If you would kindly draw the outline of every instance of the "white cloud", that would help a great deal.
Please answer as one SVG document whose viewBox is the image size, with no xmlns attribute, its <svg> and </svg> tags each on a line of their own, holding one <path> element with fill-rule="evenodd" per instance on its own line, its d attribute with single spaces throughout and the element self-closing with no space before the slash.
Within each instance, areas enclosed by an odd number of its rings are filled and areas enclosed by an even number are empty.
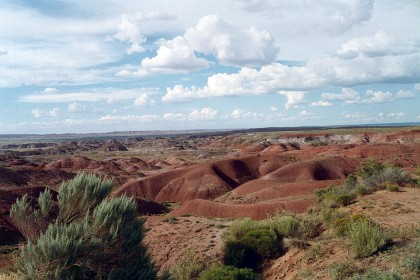
<svg viewBox="0 0 420 280">
<path fill-rule="evenodd" d="M 155 57 L 151 58 L 147 57 L 142 60 L 140 69 L 138 73 L 141 75 L 145 75 L 148 73 L 165 73 L 169 74 L 182 73 L 186 73 L 191 71 L 203 69 L 209 67 L 209 62 L 202 58 L 196 57 L 194 50 L 182 36 L 178 36 L 171 40 L 160 40 L 160 46 Z"/>
<path fill-rule="evenodd" d="M 299 113 L 299 117 L 308 118 L 308 117 L 312 117 L 314 114 L 309 112 L 305 110 L 304 110 Z"/>
<path fill-rule="evenodd" d="M 381 103 L 388 102 L 393 100 L 393 94 L 390 92 L 375 91 L 371 90 L 367 90 L 365 93 L 364 98 L 357 97 L 356 99 L 344 101 L 348 104 L 358 103 L 361 104 L 368 104 Z"/>
<path fill-rule="evenodd" d="M 359 93 L 356 91 L 352 89 L 348 88 L 342 88 L 342 92 L 340 94 L 328 93 L 324 93 L 321 95 L 323 99 L 334 101 L 338 100 L 342 101 L 355 100 L 359 97 Z"/>
<path fill-rule="evenodd" d="M 285 108 L 287 109 L 294 108 L 298 108 L 299 106 L 300 105 L 306 103 L 305 98 L 306 91 L 279 91 L 279 94 L 286 96 L 287 100 L 287 101 L 285 104 Z"/>
<path fill-rule="evenodd" d="M 206 107 L 199 110 L 194 110 L 188 115 L 188 119 L 192 121 L 201 121 L 212 120 L 216 118 L 218 114 L 218 111 L 214 109 Z"/>
<path fill-rule="evenodd" d="M 127 122 L 137 122 L 146 123 L 153 122 L 159 120 L 159 116 L 154 114 L 147 114 L 143 115 L 107 115 L 100 118 L 99 121 L 108 122 L 120 122 L 122 121 Z"/>
<path fill-rule="evenodd" d="M 315 102 L 313 102 L 311 104 L 311 106 L 316 107 L 328 107 L 333 105 L 333 103 L 329 101 L 323 99 Z"/>
<path fill-rule="evenodd" d="M 396 94 L 396 97 L 400 99 L 411 99 L 416 98 L 416 94 L 410 91 L 403 90 L 399 90 Z"/>
<path fill-rule="evenodd" d="M 286 0 L 282 1 L 274 0 L 235 0 L 235 7 L 251 12 L 263 12 L 278 17 L 284 17 L 289 16 L 299 18 L 304 27 L 310 27 L 325 30 L 334 35 L 339 35 L 353 28 L 354 26 L 359 25 L 367 21 L 371 18 L 373 10 L 373 0 L 362 0 L 346 1 L 340 0 L 316 1 L 294 0 Z M 302 16 L 302 10 L 306 12 Z"/>
<path fill-rule="evenodd" d="M 36 109 L 32 109 L 31 113 L 33 114 L 35 118 L 40 118 L 42 115 L 43 113 L 44 115 L 44 111 L 39 108 L 34 108 Z"/>
<path fill-rule="evenodd" d="M 152 106 L 156 104 L 156 101 L 150 97 L 147 93 L 143 93 L 143 94 L 134 100 L 134 106 L 138 107 L 145 106 Z"/>
<path fill-rule="evenodd" d="M 39 108 L 34 108 L 36 109 L 32 109 L 31 112 L 35 118 L 40 118 L 45 116 L 54 117 L 54 118 L 59 116 L 59 112 L 60 112 L 59 108 L 54 108 L 48 111 L 45 111 Z"/>
<path fill-rule="evenodd" d="M 167 14 L 160 12 L 151 12 L 147 13 L 125 14 L 121 15 L 121 20 L 117 27 L 118 31 L 114 36 L 114 38 L 122 42 L 127 42 L 131 44 L 129 48 L 126 49 L 126 53 L 130 54 L 142 52 L 145 50 L 141 45 L 146 42 L 146 38 L 141 29 L 141 23 L 145 21 L 149 21 L 153 20 L 157 21 L 166 20 L 171 20 L 176 18 L 175 16 Z"/>
<path fill-rule="evenodd" d="M 56 117 L 59 116 L 59 112 L 60 112 L 59 108 L 55 108 L 53 109 L 49 111 L 48 110 L 48 115 L 52 117 Z"/>
<path fill-rule="evenodd" d="M 344 118 L 349 119 L 365 119 L 369 118 L 369 116 L 365 114 L 358 112 L 354 113 L 345 113 L 343 114 Z"/>
<path fill-rule="evenodd" d="M 244 31 L 240 30 L 231 24 L 225 21 L 217 14 L 202 17 L 198 22 L 196 26 L 188 29 L 183 36 L 178 36 L 170 40 L 166 40 L 162 39 L 158 41 L 159 47 L 155 57 L 147 57 L 142 60 L 141 64 L 141 68 L 136 71 L 123 71 L 117 74 L 124 76 L 144 76 L 153 73 L 165 73 L 170 74 L 185 73 L 210 67 L 210 63 L 205 59 L 197 56 L 196 53 L 214 56 L 222 65 L 239 66 L 261 66 L 273 62 L 276 58 L 279 49 L 274 45 L 274 40 L 266 30 L 259 31 L 256 27 L 251 27 Z"/>
<path fill-rule="evenodd" d="M 43 92 L 46 93 L 55 93 L 60 91 L 56 88 L 48 87 L 44 89 Z"/>
<path fill-rule="evenodd" d="M 404 42 L 400 42 L 388 36 L 383 30 L 379 30 L 374 36 L 370 37 L 366 37 L 354 38 L 342 45 L 341 49 L 337 53 L 340 58 L 349 59 L 354 58 L 358 56 L 377 57 L 391 55 L 399 55 L 410 54 L 418 51 L 418 47 L 412 46 Z"/>
<path fill-rule="evenodd" d="M 270 109 L 272 112 L 277 112 L 278 111 L 278 107 L 274 106 L 271 106 Z"/>
<path fill-rule="evenodd" d="M 73 112 L 71 113 L 78 112 L 83 112 L 87 111 L 87 107 L 86 105 L 74 102 L 70 104 L 69 104 L 67 108 L 68 112 Z"/>
<path fill-rule="evenodd" d="M 251 115 L 251 113 L 246 110 L 239 109 L 235 109 L 231 114 L 230 116 L 234 119 L 240 119 Z"/>
<path fill-rule="evenodd" d="M 114 102 L 120 100 L 124 100 L 135 99 L 139 97 L 139 95 L 153 93 L 158 90 L 154 88 L 124 89 L 112 88 L 95 88 L 93 89 L 87 89 L 84 91 L 76 92 L 41 94 L 34 94 L 22 96 L 19 100 L 22 102 L 39 103 L 50 102 L 54 103 L 77 102 L 89 102 L 108 101 Z"/>
<path fill-rule="evenodd" d="M 170 121 L 184 121 L 186 120 L 186 116 L 184 114 L 180 113 L 165 113 L 163 116 L 163 120 Z"/>
<path fill-rule="evenodd" d="M 398 119 L 403 119 L 405 117 L 405 113 L 401 112 L 398 112 L 394 113 L 388 113 L 388 118 L 393 119 L 400 120 Z"/>
<path fill-rule="evenodd" d="M 274 46 L 274 40 L 268 32 L 264 30 L 260 31 L 255 27 L 251 27 L 247 30 L 243 31 L 238 29 L 231 24 L 225 21 L 218 14 L 213 14 L 201 18 L 195 27 L 188 29 L 183 37 L 189 42 L 193 49 L 204 54 L 213 55 L 217 58 L 219 62 L 225 65 L 242 66 L 258 66 L 265 65 L 274 61 L 278 52 L 278 48 Z"/>
</svg>

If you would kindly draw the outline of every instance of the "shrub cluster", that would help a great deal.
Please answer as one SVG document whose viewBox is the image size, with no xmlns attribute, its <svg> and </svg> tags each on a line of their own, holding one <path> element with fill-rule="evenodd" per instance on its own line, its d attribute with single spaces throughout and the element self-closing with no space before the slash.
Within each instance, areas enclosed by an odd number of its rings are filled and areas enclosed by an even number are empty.
<svg viewBox="0 0 420 280">
<path fill-rule="evenodd" d="M 216 267 L 208 270 L 203 273 L 199 278 L 199 280 L 254 280 L 258 280 L 260 279 L 258 275 L 250 269 L 244 268 L 238 268 L 231 266 L 219 266 L 221 267 Z"/>
<path fill-rule="evenodd" d="M 37 218 L 33 229 L 36 234 L 28 235 L 28 243 L 21 248 L 20 256 L 17 262 L 17 266 L 24 279 L 156 279 L 156 271 L 142 243 L 144 230 L 142 220 L 137 219 L 136 203 L 130 198 L 124 196 L 112 199 L 107 198 L 111 190 L 112 183 L 94 175 L 80 173 L 72 180 L 61 184 L 58 197 L 58 216 L 53 220 L 50 211 L 52 203 L 51 195 L 48 190 L 41 194 L 38 200 L 39 209 L 33 209 L 30 205 L 27 198 L 18 199 L 11 212 L 11 218 L 23 228 L 23 223 L 30 223 L 33 218 Z"/>
<path fill-rule="evenodd" d="M 358 220 L 351 222 L 347 225 L 346 234 L 349 238 L 353 253 L 356 258 L 360 258 L 369 256 L 375 253 L 384 246 L 387 242 L 386 236 L 383 231 L 378 225 L 373 222 L 368 220 L 366 221 L 363 220 L 357 221 Z"/>
</svg>

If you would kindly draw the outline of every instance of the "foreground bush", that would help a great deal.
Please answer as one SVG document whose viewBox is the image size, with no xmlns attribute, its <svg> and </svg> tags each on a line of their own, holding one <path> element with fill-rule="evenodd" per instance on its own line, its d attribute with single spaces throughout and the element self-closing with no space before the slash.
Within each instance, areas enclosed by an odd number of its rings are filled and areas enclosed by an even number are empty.
<svg viewBox="0 0 420 280">
<path fill-rule="evenodd" d="M 122 197 L 111 199 L 106 198 L 111 190 L 111 183 L 96 176 L 80 173 L 72 180 L 61 185 L 59 190 L 58 203 L 59 212 L 57 219 L 48 225 L 46 231 L 40 230 L 38 239 L 34 241 L 29 240 L 27 244 L 23 246 L 17 264 L 19 271 L 27 279 L 156 279 L 156 272 L 147 254 L 146 249 L 141 243 L 144 231 L 142 221 L 137 219 L 136 203 L 130 198 Z M 23 217 L 21 212 L 31 208 L 27 202 L 25 206 L 25 199 L 17 202 L 12 218 Z M 38 212 L 43 213 L 42 208 L 33 212 L 33 216 L 40 217 Z M 41 214 L 47 218 L 52 215 L 46 214 Z"/>
<path fill-rule="evenodd" d="M 223 263 L 226 265 L 235 267 L 240 268 L 250 268 L 255 269 L 262 263 L 262 258 L 253 248 L 238 241 L 229 241 L 224 244 L 223 255 Z"/>
<path fill-rule="evenodd" d="M 276 234 L 281 235 L 285 237 L 292 238 L 298 237 L 299 236 L 300 224 L 299 220 L 293 215 L 291 214 L 285 214 L 287 215 L 282 215 L 276 216 L 272 218 L 268 221 L 268 225 Z"/>
<path fill-rule="evenodd" d="M 263 258 L 269 258 L 275 256 L 282 251 L 282 237 L 275 234 L 272 230 L 264 229 L 254 229 L 245 234 L 241 239 L 241 243 L 253 249 L 257 254 Z"/>
<path fill-rule="evenodd" d="M 400 280 L 404 279 L 402 276 L 397 273 L 393 272 L 385 272 L 374 270 L 368 270 L 366 273 L 354 276 L 348 279 L 355 280 Z"/>
<path fill-rule="evenodd" d="M 204 267 L 204 265 L 198 262 L 195 253 L 191 250 L 193 249 L 187 249 L 182 255 L 180 259 L 172 268 L 170 272 L 172 273 L 170 273 L 172 277 L 171 279 L 178 280 L 185 280 L 196 279 L 201 272 L 203 271 Z"/>
<path fill-rule="evenodd" d="M 246 269 L 246 268 L 241 269 L 230 266 L 220 266 L 222 267 L 218 267 L 210 269 L 206 271 L 200 276 L 199 280 L 260 280 L 259 276 L 250 269 Z"/>
<path fill-rule="evenodd" d="M 347 228 L 347 236 L 349 237 L 352 249 L 353 252 L 356 258 L 360 258 L 370 256 L 376 252 L 386 244 L 386 239 L 385 235 L 379 226 L 374 223 L 370 221 L 357 221 L 349 224 Z"/>
</svg>

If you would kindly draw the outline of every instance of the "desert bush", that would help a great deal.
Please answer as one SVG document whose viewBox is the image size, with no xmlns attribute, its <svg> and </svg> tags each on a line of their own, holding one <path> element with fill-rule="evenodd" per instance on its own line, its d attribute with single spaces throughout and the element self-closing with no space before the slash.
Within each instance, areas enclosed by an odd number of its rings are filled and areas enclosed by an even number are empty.
<svg viewBox="0 0 420 280">
<path fill-rule="evenodd" d="M 420 274 L 420 241 L 417 241 L 412 247 L 409 253 L 410 253 L 406 260 L 406 263 L 409 269 L 418 274 Z"/>
<path fill-rule="evenodd" d="M 242 219 L 236 220 L 230 224 L 229 228 L 225 231 L 222 237 L 225 242 L 230 241 L 238 241 L 248 232 L 254 229 L 256 229 L 264 227 L 264 225 L 259 223 L 258 221 L 252 220 L 248 218 L 244 218 L 246 219 Z"/>
<path fill-rule="evenodd" d="M 146 249 L 141 242 L 143 238 L 143 221 L 137 219 L 136 203 L 130 198 L 124 196 L 112 199 L 105 198 L 111 188 L 110 182 L 102 180 L 99 176 L 83 174 L 78 175 L 71 181 L 61 184 L 58 200 L 59 204 L 59 214 L 56 220 L 49 224 L 45 232 L 41 232 L 38 239 L 34 241 L 28 240 L 27 244 L 21 248 L 20 256 L 16 266 L 25 279 L 149 279 L 156 279 L 156 271 L 147 254 Z M 44 203 L 44 207 L 40 205 L 40 214 L 48 208 L 48 203 Z M 18 209 L 26 209 L 24 206 Z M 105 190 L 100 190 L 101 186 Z"/>
<path fill-rule="evenodd" d="M 299 231 L 299 237 L 305 240 L 314 238 L 318 236 L 322 233 L 323 229 L 322 227 L 323 225 L 320 217 L 315 215 L 306 215 L 299 217 L 300 224 Z"/>
<path fill-rule="evenodd" d="M 365 185 L 358 185 L 356 188 L 355 192 L 359 195 L 363 195 L 361 196 L 372 194 L 374 190 L 370 188 Z"/>
<path fill-rule="evenodd" d="M 354 277 L 348 278 L 351 280 L 402 280 L 403 278 L 402 276 L 397 273 L 393 272 L 384 272 L 371 269 L 366 272 L 366 273 L 353 276 Z"/>
<path fill-rule="evenodd" d="M 263 258 L 267 258 L 272 257 L 276 255 L 282 251 L 282 236 L 277 236 L 272 230 L 264 229 L 254 229 L 245 234 L 241 239 L 241 243 L 251 248 L 259 255 Z"/>
<path fill-rule="evenodd" d="M 297 219 L 295 215 L 289 214 L 285 214 L 287 215 L 279 215 L 272 218 L 267 222 L 269 226 L 277 235 L 281 235 L 285 237 L 291 238 L 300 236 L 299 235 L 299 230 L 300 224 L 299 219 Z"/>
<path fill-rule="evenodd" d="M 236 241 L 229 241 L 224 244 L 223 255 L 223 262 L 225 265 L 232 266 L 239 268 L 250 268 L 254 269 L 258 267 L 262 260 L 261 256 L 251 247 L 240 242 Z"/>
<path fill-rule="evenodd" d="M 346 279 L 353 276 L 354 275 L 362 272 L 362 270 L 353 263 L 347 262 L 345 263 L 337 263 L 332 265 L 330 271 L 330 273 L 332 280 L 339 280 Z"/>
<path fill-rule="evenodd" d="M 384 170 L 385 166 L 384 164 L 376 160 L 372 159 L 362 163 L 358 168 L 356 172 L 357 175 L 364 179 L 368 178 L 380 173 Z"/>
<path fill-rule="evenodd" d="M 371 221 L 356 221 L 348 224 L 346 233 L 349 238 L 354 255 L 356 258 L 360 258 L 370 256 L 376 252 L 386 244 L 386 239 L 385 235 L 380 227 L 376 224 Z"/>
<path fill-rule="evenodd" d="M 399 186 L 402 186 L 406 184 L 413 184 L 414 182 L 410 175 L 400 168 L 399 167 L 389 166 L 390 167 L 385 167 L 379 172 L 375 173 L 369 177 L 363 178 L 363 183 L 374 190 L 385 189 L 387 184 L 395 184 Z"/>
<path fill-rule="evenodd" d="M 259 280 L 260 278 L 259 276 L 250 269 L 243 268 L 241 269 L 230 266 L 219 266 L 221 267 L 217 267 L 210 269 L 206 271 L 200 276 L 199 280 L 254 280 Z"/>
<path fill-rule="evenodd" d="M 325 223 L 330 224 L 337 220 L 337 219 L 345 217 L 347 214 L 335 208 L 329 208 L 322 211 L 322 216 Z"/>
<path fill-rule="evenodd" d="M 172 279 L 177 280 L 187 280 L 196 279 L 204 269 L 204 265 L 198 262 L 196 258 L 195 254 L 191 249 L 187 249 L 189 250 L 184 251 L 179 261 L 172 267 L 171 271 Z"/>
<path fill-rule="evenodd" d="M 388 183 L 386 189 L 391 192 L 396 192 L 401 188 L 396 184 L 394 184 L 390 183 L 389 185 Z"/>
<path fill-rule="evenodd" d="M 342 206 L 346 206 L 352 203 L 356 197 L 353 192 L 353 188 L 350 189 L 344 186 L 330 186 L 326 188 L 317 190 L 316 189 L 315 194 L 317 201 L 318 205 L 324 208 L 336 208 Z"/>
<path fill-rule="evenodd" d="M 352 216 L 347 216 L 336 219 L 333 223 L 333 228 L 335 235 L 340 237 L 348 235 L 347 234 L 348 226 L 352 223 L 370 221 L 368 218 L 360 214 L 356 214 Z"/>
<path fill-rule="evenodd" d="M 340 194 L 342 195 L 338 195 L 336 199 L 336 203 L 340 206 L 345 206 L 349 205 L 354 202 L 354 201 L 356 197 L 354 194 Z"/>
<path fill-rule="evenodd" d="M 11 206 L 10 215 L 14 225 L 16 226 L 26 239 L 34 241 L 38 238 L 40 234 L 46 230 L 52 218 L 50 212 L 52 208 L 53 202 L 51 193 L 49 189 L 44 190 L 46 191 L 40 193 L 38 199 L 38 209 L 34 209 L 31 205 L 28 195 L 26 194 L 22 197 L 17 199 L 15 203 Z"/>
</svg>

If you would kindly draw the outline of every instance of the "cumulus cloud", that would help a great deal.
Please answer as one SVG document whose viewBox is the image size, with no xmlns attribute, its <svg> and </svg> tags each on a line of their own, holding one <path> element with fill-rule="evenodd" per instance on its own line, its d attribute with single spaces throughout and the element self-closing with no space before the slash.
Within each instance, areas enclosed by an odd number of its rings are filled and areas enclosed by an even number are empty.
<svg viewBox="0 0 420 280">
<path fill-rule="evenodd" d="M 44 111 L 39 108 L 34 108 L 36 109 L 32 109 L 31 113 L 33 114 L 35 118 L 40 118 L 41 116 L 44 112 Z"/>
<path fill-rule="evenodd" d="M 355 99 L 351 100 L 346 100 L 345 102 L 349 104 L 355 103 L 364 104 L 368 104 L 381 103 L 388 102 L 393 100 L 393 94 L 390 92 L 367 90 L 365 93 L 363 98 L 359 97 Z"/>
<path fill-rule="evenodd" d="M 259 30 L 253 26 L 244 31 L 240 30 L 231 24 L 224 21 L 219 15 L 215 14 L 206 16 L 200 19 L 196 26 L 188 29 L 184 35 L 185 39 L 189 42 L 194 50 L 209 55 L 214 55 L 223 65 L 242 66 L 258 66 L 265 65 L 274 61 L 278 52 L 278 48 L 274 46 L 274 40 L 268 32 L 264 30 Z"/>
<path fill-rule="evenodd" d="M 21 96 L 19 100 L 22 102 L 39 103 L 45 103 L 86 102 L 94 102 L 103 101 L 111 103 L 121 100 L 126 100 L 135 99 L 144 94 L 148 94 L 153 93 L 157 91 L 157 89 L 153 88 L 127 89 L 111 88 L 96 88 L 92 89 L 87 89 L 83 91 L 75 92 L 65 92 L 45 94 L 41 93 Z"/>
<path fill-rule="evenodd" d="M 312 117 L 314 114 L 305 110 L 304 110 L 299 113 L 299 117 L 306 118 Z"/>
<path fill-rule="evenodd" d="M 313 102 L 311 104 L 311 106 L 316 107 L 328 107 L 333 105 L 333 103 L 329 101 L 323 99 L 315 102 Z"/>
<path fill-rule="evenodd" d="M 56 93 L 60 91 L 56 88 L 48 87 L 44 89 L 43 92 L 46 93 Z"/>
<path fill-rule="evenodd" d="M 119 75 L 130 76 L 128 75 L 143 76 L 153 73 L 185 73 L 202 69 L 209 67 L 210 63 L 205 59 L 197 56 L 197 53 L 205 55 L 211 55 L 215 57 L 220 64 L 232 66 L 261 66 L 273 62 L 276 58 L 279 49 L 274 45 L 274 40 L 267 31 L 258 29 L 252 26 L 247 30 L 241 30 L 226 21 L 216 14 L 203 17 L 198 22 L 196 26 L 188 29 L 182 36 L 178 36 L 171 40 L 166 40 L 162 39 L 157 42 L 159 46 L 156 56 L 144 58 L 141 62 L 141 68 L 136 71 L 128 71 L 120 72 Z"/>
<path fill-rule="evenodd" d="M 218 114 L 218 111 L 214 109 L 206 107 L 199 110 L 194 110 L 188 115 L 188 119 L 192 121 L 201 121 L 212 120 L 216 118 Z"/>
<path fill-rule="evenodd" d="M 305 9 L 305 16 L 310 19 L 310 22 L 315 23 L 315 27 L 323 29 L 334 35 L 338 35 L 349 30 L 354 26 L 362 24 L 371 18 L 373 10 L 373 0 L 357 0 L 353 1 L 335 0 L 314 1 L 296 0 L 287 0 L 283 1 L 273 0 L 235 0 L 235 7 L 250 12 L 256 12 L 275 13 L 276 16 L 284 16 L 288 14 L 295 16 L 301 16 L 301 11 Z"/>
<path fill-rule="evenodd" d="M 45 116 L 54 117 L 54 118 L 59 116 L 59 112 L 60 112 L 59 108 L 54 108 L 48 111 L 45 111 L 39 108 L 35 108 L 31 110 L 32 115 L 36 118 L 40 118 Z"/>
<path fill-rule="evenodd" d="M 248 116 L 252 114 L 246 110 L 239 109 L 235 109 L 230 115 L 233 119 L 240 119 Z"/>
<path fill-rule="evenodd" d="M 390 55 L 401 55 L 413 53 L 419 50 L 414 46 L 401 42 L 390 37 L 382 30 L 379 30 L 374 36 L 370 37 L 366 37 L 354 38 L 342 45 L 341 49 L 337 53 L 340 58 L 351 59 L 359 56 L 376 57 Z"/>
<path fill-rule="evenodd" d="M 342 88 L 342 92 L 338 94 L 332 93 L 322 93 L 321 97 L 327 100 L 335 101 L 338 100 L 342 101 L 357 100 L 355 99 L 359 98 L 359 93 L 356 91 L 352 89 L 348 88 Z"/>
<path fill-rule="evenodd" d="M 399 90 L 396 94 L 396 97 L 400 99 L 411 99 L 416 98 L 416 94 L 414 92 L 410 91 L 403 90 Z"/>
<path fill-rule="evenodd" d="M 186 119 L 186 118 L 185 114 L 179 113 L 165 113 L 163 116 L 163 120 L 170 121 L 185 121 Z"/>
<path fill-rule="evenodd" d="M 249 94 L 257 95 L 261 94 L 276 93 L 282 90 L 292 90 L 296 92 L 288 94 L 283 92 L 284 95 L 293 98 L 292 95 L 297 98 L 302 97 L 302 93 L 297 93 L 297 89 L 313 88 L 321 84 L 320 79 L 313 71 L 302 67 L 291 67 L 278 63 L 263 66 L 260 70 L 246 67 L 241 68 L 239 72 L 231 74 L 221 73 L 210 76 L 207 81 L 207 85 L 201 88 L 193 87 L 185 87 L 182 85 L 176 85 L 172 88 L 167 88 L 166 93 L 161 100 L 169 102 L 181 100 L 185 100 L 218 96 L 231 96 Z"/>
<path fill-rule="evenodd" d="M 279 94 L 286 96 L 287 100 L 287 101 L 285 104 L 285 108 L 287 109 L 294 108 L 298 108 L 300 104 L 306 103 L 305 98 L 306 91 L 279 91 Z"/>
<path fill-rule="evenodd" d="M 68 112 L 74 113 L 77 112 L 83 112 L 87 111 L 87 107 L 86 105 L 74 102 L 70 104 L 69 104 L 67 108 Z"/>
<path fill-rule="evenodd" d="M 150 97 L 147 93 L 143 93 L 143 94 L 134 100 L 134 106 L 138 107 L 145 106 L 152 106 L 156 104 L 156 101 Z"/>
<path fill-rule="evenodd" d="M 146 75 L 149 73 L 165 73 L 169 74 L 184 73 L 209 67 L 209 62 L 202 58 L 197 57 L 194 50 L 185 39 L 183 36 L 179 36 L 171 40 L 161 40 L 159 49 L 157 51 L 157 55 L 151 58 L 147 57 L 141 61 L 141 68 L 138 73 L 140 75 Z"/>
<path fill-rule="evenodd" d="M 141 45 L 146 42 L 146 38 L 141 29 L 141 22 L 146 21 L 157 20 L 155 21 L 164 20 L 171 20 L 176 18 L 175 16 L 167 14 L 160 12 L 151 12 L 149 13 L 123 14 L 121 17 L 121 20 L 117 27 L 118 31 L 114 36 L 114 38 L 122 42 L 127 42 L 131 44 L 129 48 L 125 49 L 127 54 L 131 54 L 145 51 Z"/>
</svg>

